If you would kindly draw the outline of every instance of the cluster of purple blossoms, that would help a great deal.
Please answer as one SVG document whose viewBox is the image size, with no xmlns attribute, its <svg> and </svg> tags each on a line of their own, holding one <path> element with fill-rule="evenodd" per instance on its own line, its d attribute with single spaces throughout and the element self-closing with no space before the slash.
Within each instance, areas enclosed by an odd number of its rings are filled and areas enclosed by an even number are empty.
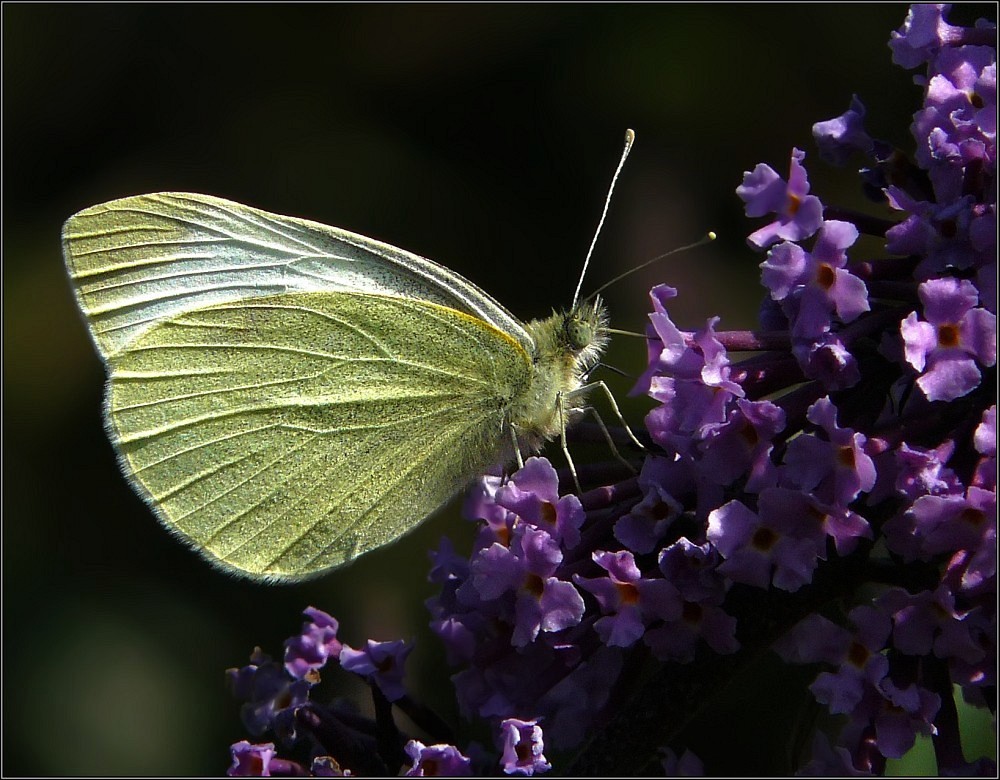
<svg viewBox="0 0 1000 780">
<path fill-rule="evenodd" d="M 251 735 L 273 734 L 283 748 L 304 750 L 297 759 L 278 759 L 275 742 L 234 744 L 232 774 L 405 774 L 541 773 L 551 768 L 547 750 L 564 772 L 581 774 L 700 773 L 707 767 L 684 740 L 693 715 L 766 650 L 790 665 L 809 665 L 813 705 L 834 728 L 816 730 L 789 770 L 809 774 L 879 774 L 923 735 L 931 736 L 940 774 L 996 773 L 990 759 L 969 760 L 963 751 L 954 695 L 993 711 L 996 700 L 996 31 L 989 22 L 961 28 L 945 21 L 949 6 L 915 5 L 889 43 L 897 65 L 920 69 L 924 100 L 911 125 L 917 149 L 912 158 L 865 132 L 865 107 L 856 96 L 843 116 L 813 126 L 820 157 L 838 166 L 862 155 L 861 190 L 885 210 L 882 218 L 828 205 L 810 191 L 804 151 L 792 150 L 787 180 L 764 163 L 747 173 L 737 192 L 749 216 L 772 218 L 747 241 L 765 256 L 759 267 L 766 295 L 757 332 L 719 331 L 717 316 L 692 333 L 676 327 L 668 310 L 678 291 L 663 284 L 653 289 L 648 368 L 633 390 L 659 402 L 645 420 L 652 451 L 637 477 L 576 495 L 560 495 L 560 476 L 545 458 L 531 458 L 510 478 L 484 477 L 468 495 L 465 514 L 481 524 L 471 555 L 459 555 L 446 538 L 434 554 L 430 578 L 441 590 L 428 604 L 432 627 L 444 645 L 462 715 L 491 725 L 496 752 L 468 743 L 461 753 L 448 729 L 406 695 L 401 676 L 406 644 L 371 642 L 359 652 L 338 643 L 334 619 L 310 609 L 302 634 L 288 641 L 283 666 L 256 651 L 249 667 L 229 672 Z M 336 664 L 371 680 L 376 720 L 308 699 L 324 664 Z M 392 721 L 393 704 L 441 743 L 429 746 L 402 736 Z"/>
<path fill-rule="evenodd" d="M 367 641 L 364 649 L 354 649 L 338 640 L 338 621 L 323 611 L 309 607 L 300 633 L 286 640 L 283 662 L 276 661 L 256 647 L 247 666 L 226 671 L 231 692 L 241 704 L 241 719 L 249 734 L 257 740 L 269 735 L 271 742 L 239 741 L 231 746 L 230 776 L 349 776 L 353 775 L 458 776 L 487 773 L 497 766 L 509 774 L 530 774 L 550 768 L 543 753 L 542 733 L 536 721 L 505 718 L 497 723 L 495 761 L 474 743 L 468 747 L 477 763 L 446 741 L 429 745 L 401 734 L 394 721 L 392 707 L 397 707 L 425 732 L 450 738 L 450 728 L 435 714 L 408 696 L 403 683 L 405 663 L 413 644 L 401 641 Z M 375 713 L 374 720 L 359 714 L 353 705 L 339 698 L 327 704 L 313 699 L 312 692 L 321 681 L 321 673 L 336 672 L 336 668 L 365 678 L 371 689 Z"/>
<path fill-rule="evenodd" d="M 228 670 L 227 677 L 233 696 L 242 703 L 241 718 L 246 729 L 255 739 L 269 734 L 275 741 L 251 743 L 245 739 L 232 745 L 229 776 L 310 775 L 317 776 L 386 775 L 404 767 L 406 776 L 451 776 L 472 774 L 470 759 L 448 744 L 427 745 L 415 739 L 403 739 L 392 720 L 391 707 L 396 705 L 429 731 L 446 730 L 433 714 L 408 698 L 403 683 L 405 661 L 413 645 L 402 641 L 368 641 L 363 649 L 354 649 L 338 640 L 338 620 L 310 606 L 300 633 L 285 641 L 284 660 L 280 664 L 257 648 L 251 655 L 249 665 Z M 343 700 L 326 705 L 311 699 L 311 692 L 321 681 L 320 671 L 337 669 L 364 677 L 371 687 L 376 714 L 374 722 L 364 717 Z M 278 757 L 279 749 L 290 757 Z"/>
</svg>

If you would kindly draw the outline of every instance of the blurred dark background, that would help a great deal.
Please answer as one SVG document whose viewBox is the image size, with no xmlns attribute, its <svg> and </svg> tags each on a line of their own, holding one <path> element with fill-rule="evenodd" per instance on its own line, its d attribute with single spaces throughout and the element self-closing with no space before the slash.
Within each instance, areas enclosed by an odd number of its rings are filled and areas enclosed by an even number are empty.
<svg viewBox="0 0 1000 780">
<path fill-rule="evenodd" d="M 122 479 L 100 422 L 103 373 L 72 300 L 60 254 L 60 225 L 76 210 L 124 195 L 168 189 L 204 192 L 350 229 L 433 258 L 470 278 L 525 319 L 569 303 L 628 126 L 638 134 L 583 289 L 713 229 L 719 241 L 636 274 L 607 293 L 615 327 L 642 330 L 650 285 L 663 281 L 681 288 L 674 319 L 689 329 L 720 313 L 723 329 L 752 327 L 760 295 L 756 255 L 743 242 L 751 228 L 734 193 L 744 172 L 763 160 L 785 175 L 792 146 L 804 148 L 814 191 L 827 203 L 863 205 L 854 174 L 819 164 L 810 125 L 842 113 L 855 91 L 868 106 L 870 132 L 911 150 L 908 125 L 922 95 L 909 74 L 891 64 L 887 39 L 905 18 L 905 5 L 477 5 L 3 5 L 3 540 L 4 774 L 217 774 L 228 766 L 228 744 L 245 736 L 223 683 L 223 669 L 243 664 L 256 643 L 275 654 L 301 623 L 300 609 L 313 604 L 340 618 L 342 639 L 358 647 L 366 639 L 418 638 L 408 677 L 414 692 L 453 716 L 448 675 L 426 626 L 427 550 L 446 532 L 462 547 L 470 535 L 457 503 L 405 540 L 317 581 L 302 586 L 264 587 L 223 576 L 168 536 Z M 631 373 L 641 372 L 645 350 L 638 341 L 618 338 L 608 360 Z M 638 425 L 650 404 L 640 398 L 624 403 L 625 416 Z M 958 7 L 951 19 L 970 22 L 993 6 Z M 619 399 L 631 383 L 611 377 Z"/>
</svg>

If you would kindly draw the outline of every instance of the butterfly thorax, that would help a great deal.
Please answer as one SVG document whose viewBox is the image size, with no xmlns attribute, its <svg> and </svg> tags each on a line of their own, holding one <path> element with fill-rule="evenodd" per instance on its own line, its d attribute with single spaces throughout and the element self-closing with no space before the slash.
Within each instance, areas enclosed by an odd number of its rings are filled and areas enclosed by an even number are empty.
<svg viewBox="0 0 1000 780">
<path fill-rule="evenodd" d="M 583 373 L 596 362 L 607 344 L 607 314 L 603 303 L 598 299 L 592 302 L 586 302 L 569 311 L 555 312 L 548 318 L 530 321 L 524 326 L 536 345 L 532 356 L 533 370 L 530 388 L 510 409 L 511 422 L 520 439 L 533 450 L 562 433 L 563 426 L 571 423 L 584 403 L 582 395 L 571 394 L 581 386 Z"/>
</svg>

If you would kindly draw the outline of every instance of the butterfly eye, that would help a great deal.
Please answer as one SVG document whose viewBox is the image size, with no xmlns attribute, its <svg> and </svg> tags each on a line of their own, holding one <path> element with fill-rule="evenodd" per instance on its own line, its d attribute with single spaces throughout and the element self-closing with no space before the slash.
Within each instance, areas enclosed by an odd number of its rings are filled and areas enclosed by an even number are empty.
<svg viewBox="0 0 1000 780">
<path fill-rule="evenodd" d="M 575 351 L 582 350 L 591 344 L 593 340 L 593 329 L 590 323 L 580 319 L 575 316 L 566 318 L 565 327 L 565 331 L 570 348 Z"/>
</svg>

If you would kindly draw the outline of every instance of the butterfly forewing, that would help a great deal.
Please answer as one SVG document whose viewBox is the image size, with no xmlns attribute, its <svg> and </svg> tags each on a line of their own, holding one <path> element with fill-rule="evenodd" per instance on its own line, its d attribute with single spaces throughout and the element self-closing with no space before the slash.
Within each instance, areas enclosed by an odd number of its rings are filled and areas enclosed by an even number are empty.
<svg viewBox="0 0 1000 780">
<path fill-rule="evenodd" d="M 126 473 L 166 525 L 225 568 L 271 579 L 299 579 L 316 574 L 399 537 L 450 498 L 473 475 L 491 464 L 506 444 L 509 404 L 529 386 L 531 366 L 528 354 L 515 338 L 468 314 L 425 301 L 369 294 L 329 292 L 279 294 L 197 308 L 154 323 L 109 359 L 108 424 Z"/>
<path fill-rule="evenodd" d="M 212 196 L 189 193 L 158 193 L 124 198 L 88 208 L 68 219 L 63 231 L 64 253 L 77 296 L 100 352 L 106 358 L 124 347 L 152 324 L 184 312 L 224 302 L 288 292 L 356 291 L 404 297 L 437 303 L 479 318 L 512 337 L 530 351 L 531 342 L 518 320 L 489 295 L 445 267 L 393 246 L 319 223 L 274 214 Z"/>
</svg>

